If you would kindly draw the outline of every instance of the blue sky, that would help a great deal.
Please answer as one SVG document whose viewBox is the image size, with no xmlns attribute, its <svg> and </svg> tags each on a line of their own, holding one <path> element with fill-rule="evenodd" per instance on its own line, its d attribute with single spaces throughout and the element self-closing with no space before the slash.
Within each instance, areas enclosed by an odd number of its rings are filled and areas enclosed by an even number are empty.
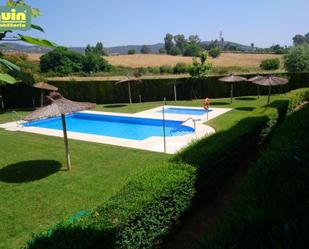
<svg viewBox="0 0 309 249">
<path fill-rule="evenodd" d="M 201 0 L 158 0 L 154 1 L 148 0 L 93 0 L 89 1 L 73 0 L 30 0 L 26 2 L 35 7 L 41 8 L 43 15 L 32 22 L 42 26 L 46 30 L 45 35 L 38 32 L 31 32 L 31 35 L 51 40 L 61 45 L 70 46 L 84 46 L 89 43 L 93 44 L 101 40 L 106 47 L 110 46 L 134 44 L 151 44 L 162 42 L 165 34 L 169 32 L 173 34 L 183 33 L 187 36 L 191 34 L 198 34 L 204 41 L 218 38 L 219 32 L 223 30 L 223 35 L 226 40 L 247 44 L 254 42 L 257 47 L 268 47 L 276 43 L 283 45 L 291 45 L 293 36 L 298 33 L 303 34 L 309 32 L 309 0 L 223 0 L 219 1 Z"/>
</svg>

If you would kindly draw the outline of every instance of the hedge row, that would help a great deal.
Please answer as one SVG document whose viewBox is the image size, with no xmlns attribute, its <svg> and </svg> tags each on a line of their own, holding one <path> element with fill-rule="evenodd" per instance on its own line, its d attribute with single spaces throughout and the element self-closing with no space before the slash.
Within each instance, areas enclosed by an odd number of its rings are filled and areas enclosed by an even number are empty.
<svg viewBox="0 0 309 249">
<path fill-rule="evenodd" d="M 142 84 L 132 86 L 132 94 L 133 102 L 138 102 L 140 94 L 143 102 L 156 101 L 161 101 L 165 97 L 169 100 L 174 100 L 174 94 L 173 89 L 174 82 L 177 86 L 177 96 L 179 100 L 187 100 L 192 97 L 199 98 L 203 98 L 207 96 L 212 98 L 225 97 L 230 97 L 230 85 L 218 81 L 218 77 L 209 77 L 206 81 L 193 82 L 190 78 L 176 79 L 151 79 L 143 80 Z M 109 81 L 99 82 L 101 81 L 50 81 L 50 83 L 58 87 L 61 93 L 66 97 L 72 100 L 94 102 L 98 104 L 120 103 L 124 103 L 128 102 L 128 90 L 126 85 L 119 85 L 115 86 L 115 82 Z M 40 91 L 29 86 L 21 84 L 17 85 L 8 85 L 3 88 L 4 101 L 7 108 L 28 107 L 38 106 L 40 103 Z M 280 86 L 273 89 L 274 93 L 282 93 L 297 88 L 309 86 L 309 74 L 282 74 L 290 78 L 290 83 L 285 86 Z M 257 94 L 257 86 L 251 83 L 243 82 L 234 84 L 234 96 L 245 96 Z M 264 87 L 260 87 L 261 94 L 267 94 L 268 89 Z M 254 75 L 247 75 L 248 78 Z M 193 85 L 193 94 L 191 89 Z"/>
<path fill-rule="evenodd" d="M 248 175 L 231 207 L 223 218 L 220 224 L 215 231 L 207 235 L 202 247 L 200 248 L 209 249 L 222 249 L 229 248 L 242 249 L 253 248 L 251 249 L 270 248 L 301 249 L 309 248 L 309 239 L 308 235 L 309 225 L 309 186 L 308 182 L 309 176 L 309 135 L 308 131 L 309 123 L 309 106 L 307 106 L 287 118 L 282 125 L 275 132 L 267 149 L 258 161 L 251 166 Z M 292 93 L 295 95 L 289 105 L 295 107 L 297 100 L 301 99 L 305 100 L 309 100 L 309 92 L 299 91 Z"/>
<path fill-rule="evenodd" d="M 51 249 L 60 248 L 64 249 L 117 248 L 135 249 L 140 248 L 150 248 L 160 239 L 168 234 L 172 226 L 190 209 L 191 205 L 202 198 L 211 198 L 226 179 L 231 175 L 241 158 L 241 153 L 247 153 L 255 147 L 261 133 L 267 126 L 274 126 L 279 118 L 279 113 L 287 109 L 289 102 L 279 102 L 272 107 L 258 108 L 248 117 L 239 122 L 236 126 L 195 143 L 175 156 L 173 160 L 161 165 L 155 165 L 150 169 L 145 170 L 133 178 L 120 192 L 98 208 L 82 217 L 70 218 L 60 223 L 48 231 L 35 235 L 28 245 L 28 249 Z M 291 97 L 304 95 L 291 93 Z M 300 97 L 298 102 L 303 101 Z"/>
</svg>

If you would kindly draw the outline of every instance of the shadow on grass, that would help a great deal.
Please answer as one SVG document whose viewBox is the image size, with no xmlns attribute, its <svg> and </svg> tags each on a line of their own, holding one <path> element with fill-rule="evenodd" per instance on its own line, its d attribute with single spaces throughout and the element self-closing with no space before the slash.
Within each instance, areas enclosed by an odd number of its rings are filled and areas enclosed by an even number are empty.
<svg viewBox="0 0 309 249">
<path fill-rule="evenodd" d="M 230 102 L 214 102 L 210 104 L 214 106 L 219 105 L 230 105 Z"/>
<path fill-rule="evenodd" d="M 10 183 L 20 183 L 34 181 L 42 179 L 47 177 L 55 173 L 61 169 L 61 165 L 60 162 L 52 160 L 34 160 L 30 161 L 24 161 L 13 164 L 6 166 L 0 170 L 0 181 Z"/>
<path fill-rule="evenodd" d="M 235 108 L 235 110 L 244 111 L 252 111 L 256 108 L 252 107 L 237 107 L 239 108 Z"/>
<path fill-rule="evenodd" d="M 105 105 L 102 107 L 107 108 L 116 108 L 125 107 L 128 105 L 126 104 L 111 104 L 109 105 Z"/>
<path fill-rule="evenodd" d="M 247 100 L 245 101 L 252 100 L 257 100 L 257 97 L 238 97 L 234 99 L 239 100 Z"/>
</svg>

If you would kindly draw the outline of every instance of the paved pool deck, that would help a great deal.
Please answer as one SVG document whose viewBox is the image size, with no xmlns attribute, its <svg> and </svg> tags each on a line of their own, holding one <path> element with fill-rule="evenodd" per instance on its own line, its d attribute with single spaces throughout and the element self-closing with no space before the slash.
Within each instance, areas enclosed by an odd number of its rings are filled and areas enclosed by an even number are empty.
<svg viewBox="0 0 309 249">
<path fill-rule="evenodd" d="M 207 125 L 207 121 L 215 118 L 231 110 L 226 108 L 210 108 L 212 111 L 207 114 L 199 115 L 177 114 L 165 113 L 165 120 L 173 120 L 182 121 L 184 125 L 195 128 L 195 132 L 193 133 L 182 135 L 166 137 L 166 153 L 173 154 L 187 146 L 194 141 L 215 133 L 215 130 L 211 127 Z M 119 146 L 158 152 L 164 152 L 164 138 L 155 136 L 142 140 L 135 140 L 90 134 L 68 131 L 68 138 L 71 139 Z M 63 132 L 59 130 L 35 127 L 26 127 L 22 126 L 22 122 L 8 122 L 10 123 L 0 124 L 0 128 L 3 128 L 9 131 L 19 131 L 45 135 L 59 137 L 63 137 Z M 92 111 L 83 111 L 83 113 L 87 113 L 102 114 L 120 116 L 134 117 L 158 119 L 162 120 L 163 116 L 161 112 L 163 107 L 159 107 L 132 114 Z M 201 108 L 178 106 L 166 106 L 163 108 L 181 108 L 202 110 Z"/>
</svg>

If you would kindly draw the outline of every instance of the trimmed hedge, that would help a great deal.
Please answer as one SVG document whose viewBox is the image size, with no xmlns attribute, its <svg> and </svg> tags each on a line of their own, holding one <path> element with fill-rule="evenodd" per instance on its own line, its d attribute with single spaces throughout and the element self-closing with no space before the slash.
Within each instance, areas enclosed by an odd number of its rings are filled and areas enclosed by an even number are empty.
<svg viewBox="0 0 309 249">
<path fill-rule="evenodd" d="M 132 88 L 132 94 L 133 102 L 138 102 L 141 94 L 143 102 L 152 101 L 161 101 L 165 97 L 169 100 L 174 100 L 173 84 L 177 83 L 177 96 L 179 100 L 188 100 L 191 96 L 191 85 L 194 84 L 194 91 L 197 98 L 203 98 L 207 96 L 211 98 L 230 97 L 230 88 L 229 84 L 219 82 L 218 77 L 209 77 L 206 81 L 192 82 L 189 78 L 175 79 L 151 79 L 143 80 L 143 84 L 134 85 Z M 128 90 L 126 85 L 119 85 L 115 86 L 115 82 L 109 81 L 99 82 L 101 81 L 68 81 L 64 82 L 58 81 L 48 82 L 58 87 L 61 93 L 66 97 L 73 100 L 94 102 L 98 104 L 121 103 L 128 103 Z M 23 108 L 28 107 L 39 106 L 40 102 L 40 91 L 24 84 L 10 85 L 2 86 L 5 105 L 8 108 Z M 281 74 L 290 78 L 290 84 L 283 86 L 279 86 L 273 89 L 274 93 L 282 93 L 290 90 L 309 86 L 309 73 L 305 74 Z M 234 96 L 240 96 L 257 95 L 257 86 L 251 83 L 245 82 L 234 84 Z M 267 94 L 269 90 L 265 87 L 260 87 L 261 94 Z M 245 75 L 248 77 L 254 76 L 252 75 Z"/>
<path fill-rule="evenodd" d="M 218 190 L 242 160 L 244 153 L 248 153 L 254 149 L 261 133 L 265 134 L 265 129 L 269 130 L 276 125 L 281 115 L 284 115 L 289 105 L 288 101 L 275 102 L 269 107 L 258 108 L 249 116 L 239 122 L 236 126 L 195 143 L 176 155 L 173 160 L 161 165 L 156 165 L 136 175 L 129 182 L 121 191 L 105 203 L 86 215 L 75 219 L 70 218 L 60 223 L 46 232 L 34 235 L 33 239 L 28 244 L 27 249 L 53 249 L 57 248 L 68 249 L 85 249 L 100 248 L 104 249 L 121 248 L 131 249 L 142 248 L 150 248 L 161 238 L 168 235 L 171 229 L 184 214 L 189 211 L 191 206 L 206 197 L 208 201 Z M 308 95 L 309 89 L 303 89 L 292 92 L 288 96 L 292 98 L 298 98 L 290 108 L 303 101 L 303 97 Z M 308 93 L 302 95 L 303 91 Z"/>
<path fill-rule="evenodd" d="M 309 136 L 308 132 L 309 122 L 309 106 L 307 106 L 297 112 L 290 115 L 282 125 L 275 132 L 268 147 L 258 161 L 251 166 L 249 173 L 240 189 L 237 197 L 228 211 L 215 231 L 208 234 L 201 248 L 210 249 L 220 249 L 229 248 L 242 249 L 253 248 L 251 249 L 270 248 L 301 249 L 309 248 L 309 240 L 308 236 L 309 224 L 309 207 L 308 203 L 309 197 L 309 186 L 308 182 L 309 174 Z M 289 103 L 294 107 L 297 100 L 309 100 L 309 90 L 295 92 L 290 95 L 298 96 Z M 301 95 L 306 95 L 306 97 L 301 97 Z"/>
<path fill-rule="evenodd" d="M 35 235 L 28 245 L 28 248 L 59 248 L 63 249 L 70 248 L 74 249 L 85 248 L 104 248 L 108 249 L 115 248 L 151 248 L 154 240 L 166 234 L 171 225 L 190 207 L 191 200 L 195 193 L 194 189 L 195 175 L 195 171 L 194 167 L 187 165 L 181 165 L 169 164 L 167 165 L 157 165 L 137 175 L 116 195 L 103 205 L 98 207 L 88 215 L 75 220 L 68 219 L 58 224 L 48 231 Z"/>
</svg>

